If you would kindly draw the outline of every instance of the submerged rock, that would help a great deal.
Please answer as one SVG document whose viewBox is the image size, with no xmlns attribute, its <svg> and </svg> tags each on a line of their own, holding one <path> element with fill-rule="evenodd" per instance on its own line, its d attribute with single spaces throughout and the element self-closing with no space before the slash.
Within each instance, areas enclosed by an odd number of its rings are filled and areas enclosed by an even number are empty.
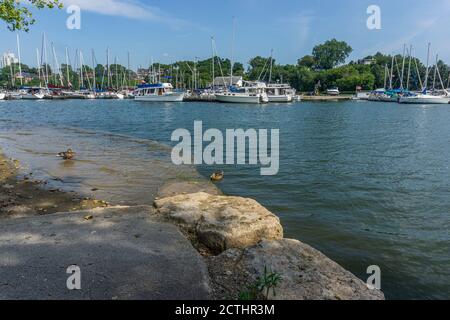
<svg viewBox="0 0 450 320">
<path fill-rule="evenodd" d="M 217 196 L 201 192 L 193 194 L 182 195 L 156 200 L 155 205 L 158 214 L 163 215 L 166 219 L 179 225 L 195 236 L 197 241 L 213 252 L 217 254 L 231 248 L 243 248 L 254 245 L 262 240 L 278 240 L 283 238 L 283 230 L 279 218 L 273 214 L 254 200 L 238 197 Z"/>
<path fill-rule="evenodd" d="M 275 289 L 275 296 L 272 290 L 269 291 L 269 299 L 274 300 L 384 300 L 384 294 L 378 290 L 370 290 L 365 283 L 315 249 L 296 240 L 283 239 L 279 241 L 264 241 L 252 247 L 243 250 L 231 249 L 216 257 L 209 257 L 209 264 L 210 272 L 218 298 L 223 297 L 236 297 L 243 292 L 248 289 L 243 283 L 250 287 L 255 285 L 264 275 L 265 268 L 271 273 L 275 273 L 281 277 L 281 281 Z M 229 270 L 224 278 L 222 270 Z M 222 277 L 216 277 L 219 273 Z"/>
</svg>

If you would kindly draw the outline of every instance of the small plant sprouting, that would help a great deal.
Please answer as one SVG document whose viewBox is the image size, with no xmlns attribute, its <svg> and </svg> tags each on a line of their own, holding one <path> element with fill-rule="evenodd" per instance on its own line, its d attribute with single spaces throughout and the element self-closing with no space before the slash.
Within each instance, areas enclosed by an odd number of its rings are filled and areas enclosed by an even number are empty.
<svg viewBox="0 0 450 320">
<path fill-rule="evenodd" d="M 267 266 L 264 267 L 264 273 L 263 277 L 258 279 L 256 283 L 252 285 L 247 287 L 247 291 L 241 292 L 239 295 L 238 299 L 244 301 L 252 300 L 256 300 L 261 295 L 263 295 L 265 300 L 269 299 L 270 292 L 272 292 L 275 297 L 276 295 L 276 289 L 282 280 L 282 278 L 280 274 L 268 270 Z"/>
</svg>

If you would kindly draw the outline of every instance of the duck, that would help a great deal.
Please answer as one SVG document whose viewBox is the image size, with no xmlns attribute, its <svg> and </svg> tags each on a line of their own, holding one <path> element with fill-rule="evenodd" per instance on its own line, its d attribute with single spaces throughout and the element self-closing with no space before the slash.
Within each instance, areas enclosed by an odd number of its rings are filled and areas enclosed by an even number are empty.
<svg viewBox="0 0 450 320">
<path fill-rule="evenodd" d="M 75 153 L 72 149 L 68 149 L 68 150 L 64 152 L 61 152 L 57 155 L 60 157 L 64 159 L 65 160 L 71 160 L 75 157 Z"/>
<path fill-rule="evenodd" d="M 211 176 L 211 180 L 214 181 L 220 181 L 224 179 L 224 172 L 222 171 L 218 171 L 214 173 Z"/>
</svg>

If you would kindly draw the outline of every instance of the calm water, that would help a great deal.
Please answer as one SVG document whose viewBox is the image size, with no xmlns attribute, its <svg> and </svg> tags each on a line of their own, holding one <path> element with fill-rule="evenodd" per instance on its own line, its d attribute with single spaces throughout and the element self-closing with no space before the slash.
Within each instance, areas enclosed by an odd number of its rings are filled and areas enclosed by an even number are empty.
<svg viewBox="0 0 450 320">
<path fill-rule="evenodd" d="M 67 179 L 74 186 L 87 180 L 89 186 L 95 185 L 95 179 L 109 180 L 115 189 L 114 196 L 122 200 L 136 190 L 142 190 L 131 199 L 137 203 L 147 203 L 163 179 L 195 174 L 189 170 L 173 168 L 168 162 L 167 149 L 150 141 L 169 145 L 172 131 L 179 127 L 193 131 L 194 120 L 202 120 L 205 128 L 257 128 L 280 128 L 280 173 L 273 177 L 260 177 L 258 167 L 223 166 L 227 178 L 219 185 L 225 193 L 253 197 L 281 217 L 287 237 L 299 239 L 317 248 L 363 279 L 368 265 L 379 265 L 382 270 L 382 287 L 388 298 L 450 298 L 450 106 L 414 106 L 365 102 L 317 103 L 303 103 L 288 105 L 249 106 L 197 103 L 155 105 L 137 103 L 133 101 L 78 101 L 44 102 L 6 101 L 0 103 L 0 145 L 34 168 L 39 167 L 42 172 L 70 176 L 60 164 L 46 160 L 61 148 L 69 146 L 86 153 L 87 165 L 83 167 L 83 181 L 75 177 Z M 201 166 L 198 170 L 207 177 L 215 168 Z"/>
</svg>

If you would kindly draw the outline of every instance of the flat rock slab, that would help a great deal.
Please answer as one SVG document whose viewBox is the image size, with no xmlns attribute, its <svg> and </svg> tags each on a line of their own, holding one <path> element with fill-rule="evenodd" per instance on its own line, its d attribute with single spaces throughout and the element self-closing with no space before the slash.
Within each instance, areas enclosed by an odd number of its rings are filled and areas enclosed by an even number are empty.
<svg viewBox="0 0 450 320">
<path fill-rule="evenodd" d="M 241 250 L 231 249 L 216 257 L 209 258 L 209 266 L 216 298 L 231 297 L 236 298 L 264 278 L 265 270 L 267 276 L 274 272 L 282 278 L 275 289 L 275 296 L 272 290 L 269 291 L 269 299 L 276 300 L 385 300 L 382 292 L 378 290 L 370 290 L 366 284 L 351 273 L 313 248 L 296 240 L 284 239 L 280 241 L 264 241 L 252 247 Z M 246 282 L 246 287 L 241 285 Z"/>
<path fill-rule="evenodd" d="M 231 248 L 243 248 L 254 245 L 262 240 L 278 240 L 283 238 L 283 229 L 277 217 L 253 199 L 213 195 L 202 192 L 182 195 L 155 200 L 155 206 L 158 214 L 179 225 L 195 235 L 197 241 L 217 254 Z"/>
<path fill-rule="evenodd" d="M 0 299 L 75 299 L 124 300 L 128 299 L 147 300 L 209 299 L 210 295 L 208 271 L 202 259 L 189 242 L 175 226 L 160 222 L 151 217 L 152 207 L 123 207 L 98 209 L 83 212 L 59 214 L 2 221 L 0 225 Z M 68 290 L 66 282 L 71 275 L 66 273 L 68 267 L 74 265 L 81 268 L 81 290 Z"/>
</svg>

